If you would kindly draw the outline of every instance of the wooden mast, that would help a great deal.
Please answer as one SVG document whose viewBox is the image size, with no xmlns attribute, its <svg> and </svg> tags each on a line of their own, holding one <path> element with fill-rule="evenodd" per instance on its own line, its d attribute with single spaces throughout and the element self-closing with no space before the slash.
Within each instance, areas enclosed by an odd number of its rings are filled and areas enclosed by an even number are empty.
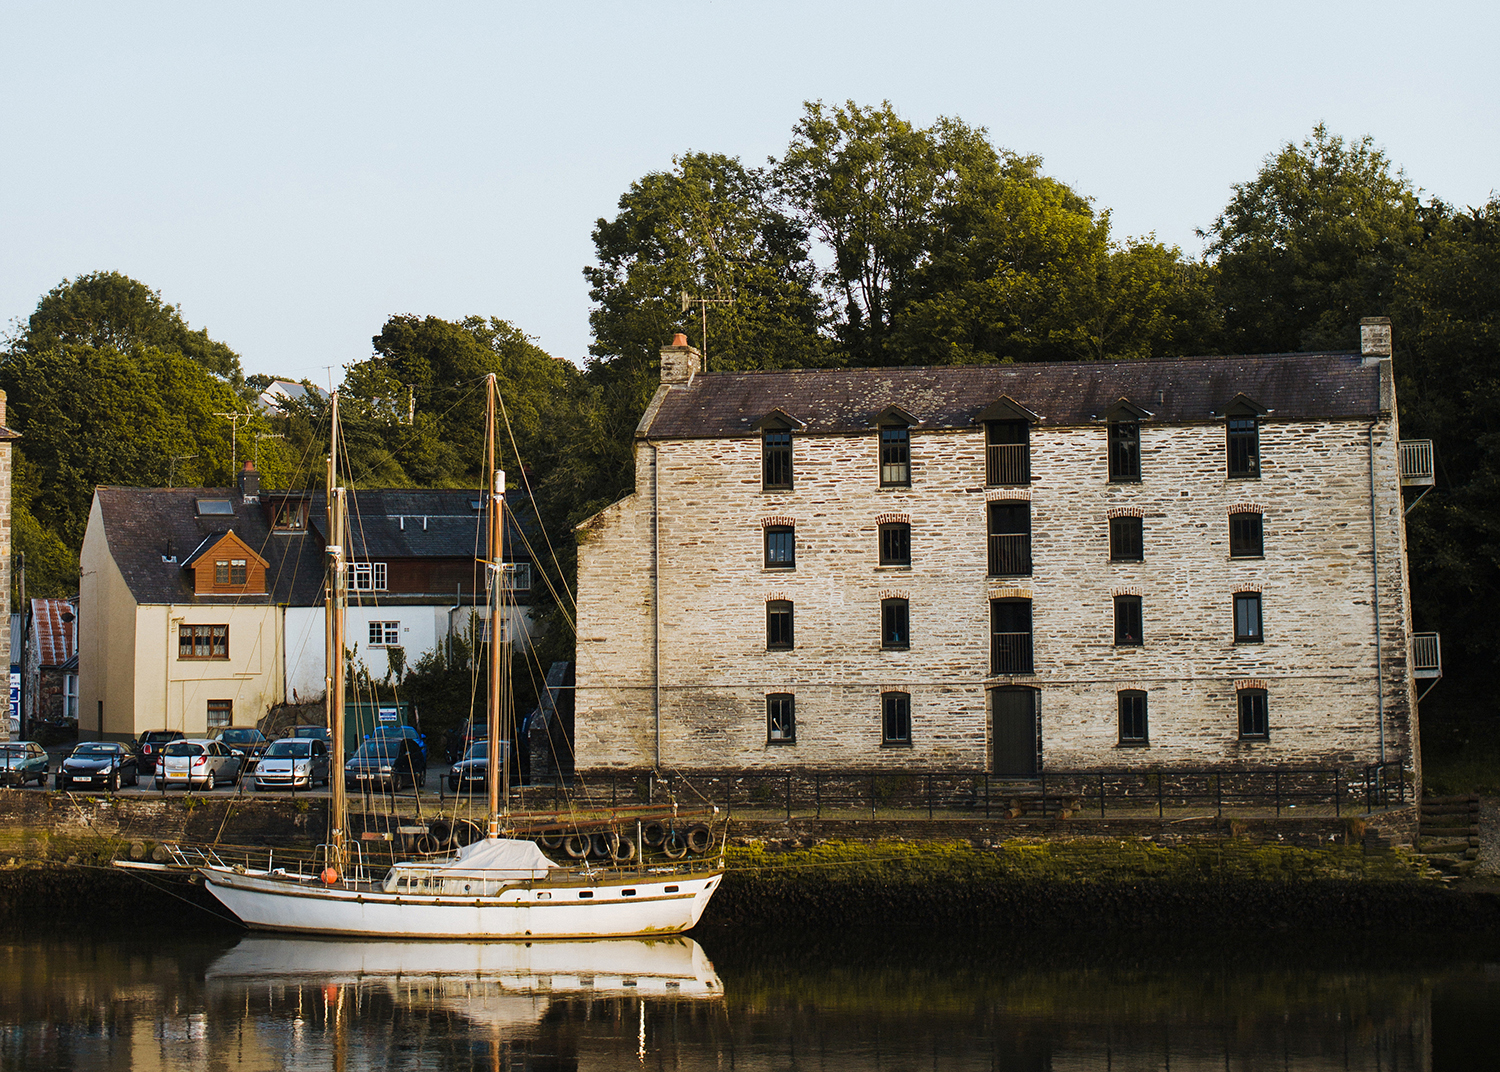
<svg viewBox="0 0 1500 1072">
<path fill-rule="evenodd" d="M 487 376 L 485 459 L 486 485 L 488 489 L 486 575 L 488 580 L 489 624 L 488 688 L 487 692 L 488 770 L 487 784 L 489 817 L 487 835 L 491 839 L 499 837 L 503 779 L 504 785 L 503 798 L 508 811 L 509 795 L 509 764 L 504 758 L 500 715 L 503 683 L 502 668 L 504 646 L 500 641 L 503 582 L 503 525 L 504 474 L 496 470 L 496 376 L 492 373 Z"/>
<path fill-rule="evenodd" d="M 344 714 L 345 675 L 343 658 L 345 605 L 347 601 L 345 557 L 345 512 L 344 489 L 338 486 L 337 452 L 338 432 L 338 393 L 332 395 L 330 448 L 327 475 L 327 575 L 325 603 L 327 718 L 331 739 L 331 834 L 329 867 L 340 877 L 345 874 L 347 810 L 344 776 L 345 752 Z"/>
</svg>

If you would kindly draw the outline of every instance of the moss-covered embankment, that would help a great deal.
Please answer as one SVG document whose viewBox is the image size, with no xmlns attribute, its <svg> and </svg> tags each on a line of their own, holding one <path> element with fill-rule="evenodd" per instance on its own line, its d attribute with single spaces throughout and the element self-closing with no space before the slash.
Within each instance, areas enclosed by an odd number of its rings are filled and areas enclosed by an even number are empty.
<svg viewBox="0 0 1500 1072">
<path fill-rule="evenodd" d="M 827 842 L 809 849 L 777 852 L 755 845 L 729 849 L 729 873 L 703 921 L 708 926 L 847 927 L 937 926 L 1090 929 L 1127 928 L 1472 928 L 1500 931 L 1500 895 L 1495 890 L 1449 889 L 1406 852 L 1366 853 L 1361 845 L 1339 845 L 1313 849 L 1232 839 L 1160 845 L 1149 841 L 1091 838 L 1055 841 L 1008 841 L 980 849 L 967 842 Z"/>
</svg>

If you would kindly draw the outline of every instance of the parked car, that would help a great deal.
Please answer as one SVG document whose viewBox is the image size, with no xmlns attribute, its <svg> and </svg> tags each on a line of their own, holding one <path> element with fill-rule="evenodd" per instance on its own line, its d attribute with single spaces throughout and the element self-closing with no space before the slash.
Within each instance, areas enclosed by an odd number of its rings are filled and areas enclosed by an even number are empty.
<svg viewBox="0 0 1500 1072">
<path fill-rule="evenodd" d="M 222 730 L 214 739 L 243 754 L 245 758 L 245 770 L 254 769 L 259 759 L 271 742 L 259 729 L 251 727 L 235 727 Z"/>
<path fill-rule="evenodd" d="M 123 784 L 136 785 L 139 777 L 139 769 L 135 753 L 125 745 L 115 742 L 94 741 L 78 744 L 62 762 L 55 778 L 56 789 L 67 790 L 76 784 L 105 787 L 113 792 Z"/>
<path fill-rule="evenodd" d="M 458 730 L 450 730 L 448 734 L 448 762 L 453 763 L 460 761 L 475 741 L 488 739 L 488 727 L 485 721 L 466 720 Z"/>
<path fill-rule="evenodd" d="M 322 741 L 312 738 L 285 738 L 271 743 L 260 759 L 255 771 L 256 790 L 285 787 L 311 787 L 318 784 L 328 784 L 331 779 L 329 751 Z"/>
<path fill-rule="evenodd" d="M 288 736 L 292 738 L 300 738 L 320 740 L 324 743 L 325 747 L 331 748 L 332 740 L 330 731 L 325 727 L 313 725 L 300 725 L 295 727 Z"/>
<path fill-rule="evenodd" d="M 384 726 L 377 728 L 374 737 L 383 738 L 405 738 L 413 741 L 421 751 L 425 759 L 427 753 L 426 738 L 413 727 L 405 725 L 401 726 Z"/>
<path fill-rule="evenodd" d="M 38 743 L 25 741 L 13 741 L 0 745 L 0 784 L 20 787 L 33 780 L 40 786 L 45 786 L 48 774 L 48 757 L 46 752 Z"/>
<path fill-rule="evenodd" d="M 140 774 L 153 775 L 162 749 L 171 741 L 183 739 L 185 735 L 184 731 L 161 729 L 143 731 L 138 737 L 136 747 Z"/>
<path fill-rule="evenodd" d="M 448 784 L 451 791 L 458 792 L 465 784 L 471 788 L 487 784 L 489 773 L 488 739 L 480 739 L 471 744 L 460 761 L 452 767 L 448 776 Z M 509 759 L 509 742 L 502 741 L 502 755 L 504 759 Z"/>
<path fill-rule="evenodd" d="M 155 788 L 180 783 L 187 789 L 199 783 L 207 790 L 213 790 L 217 785 L 236 784 L 244 770 L 244 756 L 218 740 L 196 739 L 184 739 L 168 744 L 162 754 L 156 777 Z"/>
<path fill-rule="evenodd" d="M 365 741 L 345 766 L 345 782 L 348 789 L 358 789 L 367 785 L 384 787 L 388 785 L 394 790 L 399 790 L 403 781 L 413 787 L 426 784 L 427 765 L 419 747 L 410 739 L 393 737 L 378 737 Z"/>
</svg>

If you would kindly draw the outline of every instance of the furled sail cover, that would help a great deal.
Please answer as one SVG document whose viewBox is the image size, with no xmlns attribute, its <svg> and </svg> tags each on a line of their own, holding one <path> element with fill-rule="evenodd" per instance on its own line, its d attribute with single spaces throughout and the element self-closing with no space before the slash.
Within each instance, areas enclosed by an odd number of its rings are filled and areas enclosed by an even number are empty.
<svg viewBox="0 0 1500 1072">
<path fill-rule="evenodd" d="M 478 840 L 461 849 L 455 859 L 436 866 L 433 870 L 504 872 L 504 878 L 543 878 L 548 870 L 558 866 L 546 857 L 535 843 L 525 840 L 496 838 Z"/>
</svg>

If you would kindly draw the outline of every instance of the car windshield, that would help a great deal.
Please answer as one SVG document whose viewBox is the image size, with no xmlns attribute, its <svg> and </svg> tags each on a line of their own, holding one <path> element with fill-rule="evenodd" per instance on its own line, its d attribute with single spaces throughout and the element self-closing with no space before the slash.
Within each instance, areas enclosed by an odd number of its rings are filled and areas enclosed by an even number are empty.
<svg viewBox="0 0 1500 1072">
<path fill-rule="evenodd" d="M 232 744 L 258 743 L 261 738 L 259 731 L 252 729 L 233 729 L 223 731 L 219 736 L 222 741 Z"/>
<path fill-rule="evenodd" d="M 478 740 L 473 743 L 466 754 L 465 759 L 478 759 L 482 760 L 487 758 L 487 740 Z"/>
<path fill-rule="evenodd" d="M 312 726 L 300 726 L 295 728 L 292 736 L 296 738 L 312 738 L 325 739 L 330 736 L 329 731 L 322 727 Z"/>
<path fill-rule="evenodd" d="M 265 754 L 265 758 L 308 758 L 312 751 L 312 741 L 305 739 L 284 739 L 272 743 Z"/>
<path fill-rule="evenodd" d="M 97 742 L 81 744 L 76 747 L 73 754 L 77 756 L 96 755 L 111 755 L 120 751 L 120 745 L 114 744 Z"/>
<path fill-rule="evenodd" d="M 401 743 L 399 739 L 383 738 L 378 738 L 365 741 L 357 751 L 355 758 L 389 758 L 399 753 Z"/>
<path fill-rule="evenodd" d="M 199 756 L 203 754 L 204 750 L 203 746 L 195 743 L 178 741 L 167 746 L 163 754 L 170 757 Z"/>
</svg>

